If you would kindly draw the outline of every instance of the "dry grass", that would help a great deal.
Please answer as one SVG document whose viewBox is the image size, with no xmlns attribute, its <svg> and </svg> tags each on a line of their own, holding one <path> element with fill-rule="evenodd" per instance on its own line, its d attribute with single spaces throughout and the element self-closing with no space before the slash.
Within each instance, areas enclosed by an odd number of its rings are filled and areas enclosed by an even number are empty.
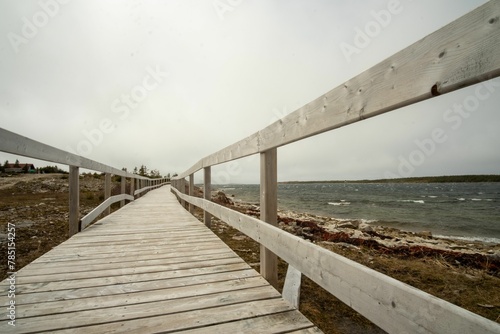
<svg viewBox="0 0 500 334">
<path fill-rule="evenodd" d="M 16 253 L 16 271 L 33 261 L 56 246 L 68 239 L 69 196 L 67 185 L 67 176 L 58 174 L 45 174 L 43 178 L 38 175 L 27 175 L 23 177 L 11 178 L 17 182 L 8 181 L 9 186 L 0 187 L 0 233 L 5 233 L 8 222 L 16 225 L 15 247 Z M 101 203 L 104 197 L 103 190 L 105 181 L 88 178 L 80 178 L 80 205 L 82 212 L 86 213 Z M 1 261 L 0 266 L 0 279 L 7 278 L 7 261 Z M 6 242 L 0 242 L 0 254 L 7 254 L 7 246 Z M 113 182 L 113 192 L 119 190 L 119 182 Z M 43 184 L 42 180 L 54 180 L 49 184 Z M 97 181 L 101 185 L 98 189 L 94 186 Z M 118 207 L 114 206 L 112 210 Z"/>
</svg>

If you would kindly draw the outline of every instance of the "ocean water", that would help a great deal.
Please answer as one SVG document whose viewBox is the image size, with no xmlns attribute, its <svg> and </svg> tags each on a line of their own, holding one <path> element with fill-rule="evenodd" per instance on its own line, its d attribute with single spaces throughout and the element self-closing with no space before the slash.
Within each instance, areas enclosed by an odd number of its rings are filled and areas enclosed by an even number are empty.
<svg viewBox="0 0 500 334">
<path fill-rule="evenodd" d="M 471 240 L 500 243 L 500 183 L 334 183 L 315 183 L 311 184 L 279 184 L 278 189 L 279 210 L 290 210 L 343 219 L 359 219 L 371 224 L 389 226 L 408 231 L 431 231 L 433 235 Z M 234 200 L 259 204 L 259 185 L 225 185 L 218 187 L 229 196 L 234 196 Z"/>
</svg>

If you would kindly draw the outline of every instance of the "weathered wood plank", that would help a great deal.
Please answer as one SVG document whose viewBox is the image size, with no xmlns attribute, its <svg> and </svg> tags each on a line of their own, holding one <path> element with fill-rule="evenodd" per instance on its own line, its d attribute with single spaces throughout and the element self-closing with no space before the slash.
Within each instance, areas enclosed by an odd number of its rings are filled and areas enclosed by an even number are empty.
<svg viewBox="0 0 500 334">
<path fill-rule="evenodd" d="M 192 281 L 196 283 L 196 277 L 204 278 L 209 277 L 208 275 L 216 273 L 235 273 L 235 279 L 242 277 L 247 277 L 241 272 L 250 269 L 246 263 L 235 263 L 210 266 L 203 266 L 196 268 L 192 268 L 170 271 L 163 271 L 151 273 L 130 274 L 130 275 L 106 277 L 104 278 L 91 278 L 66 281 L 34 283 L 23 284 L 22 280 L 16 287 L 18 293 L 42 293 L 44 292 L 55 293 L 59 291 L 70 289 L 78 289 L 93 288 L 102 286 L 117 285 L 132 282 L 141 282 L 161 280 L 168 280 L 174 283 L 179 280 L 179 285 L 188 284 Z"/>
<path fill-rule="evenodd" d="M 112 311 L 123 312 L 127 318 L 136 317 L 130 320 L 72 329 L 61 331 L 61 333 L 106 333 L 125 332 L 156 333 L 168 330 L 173 332 L 177 331 L 201 328 L 214 324 L 228 322 L 247 318 L 251 318 L 290 311 L 290 307 L 278 299 L 254 300 L 267 297 L 267 290 L 263 293 L 258 295 L 244 296 L 237 294 L 228 294 L 214 295 L 209 299 L 200 301 L 199 299 L 187 300 L 185 304 L 174 304 L 172 309 L 168 308 L 168 303 L 163 303 L 162 307 L 169 313 L 175 310 L 179 312 L 184 309 L 192 309 L 181 313 L 153 316 L 138 312 L 134 314 L 121 309 Z M 56 320 L 44 322 L 44 328 L 50 328 L 57 325 L 67 327 L 72 326 L 63 320 L 59 325 Z M 95 322 L 106 321 L 106 314 L 98 316 Z M 152 308 L 152 314 L 158 314 L 158 308 Z M 20 328 L 24 328 L 24 323 L 28 322 L 29 318 L 22 322 Z M 108 315 L 113 318 L 114 313 Z M 142 315 L 144 318 L 136 318 Z M 214 305 L 222 305 L 217 307 Z M 200 307 L 208 307 L 203 309 Z"/>
<path fill-rule="evenodd" d="M 76 300 L 83 298 L 97 297 L 157 290 L 162 289 L 170 289 L 184 287 L 190 287 L 198 291 L 201 289 L 200 285 L 214 283 L 229 284 L 234 286 L 250 278 L 252 282 L 262 281 L 263 279 L 255 270 L 248 268 L 243 270 L 215 272 L 203 272 L 205 275 L 199 275 L 200 271 L 194 272 L 190 275 L 168 277 L 163 279 L 135 281 L 128 282 L 102 284 L 102 282 L 86 287 L 77 286 L 78 281 L 66 281 L 51 290 L 46 288 L 42 291 L 32 284 L 21 286 L 20 293 L 16 298 L 16 305 L 23 305 L 27 304 L 40 303 L 41 307 L 45 306 L 50 307 L 54 304 L 44 304 L 50 302 Z M 0 296 L 0 302 L 5 302 L 8 300 L 7 296 Z M 169 293 L 162 294 L 162 299 L 171 298 Z M 29 293 L 28 287 L 32 287 L 36 293 Z M 26 307 L 22 312 L 27 312 L 30 308 Z"/>
<path fill-rule="evenodd" d="M 116 276 L 130 275 L 144 273 L 154 273 L 164 271 L 172 271 L 195 268 L 201 268 L 205 266 L 214 266 L 228 264 L 235 264 L 242 260 L 234 257 L 221 259 L 216 259 L 208 261 L 198 261 L 179 263 L 164 265 L 137 267 L 119 269 L 103 270 L 96 272 L 88 272 L 64 273 L 41 275 L 24 276 L 20 270 L 15 280 L 20 284 L 52 282 L 80 279 L 95 278 L 102 278 Z"/>
<path fill-rule="evenodd" d="M 121 262 L 126 261 L 129 259 L 139 259 L 161 255 L 165 257 L 171 256 L 176 257 L 184 256 L 184 253 L 193 254 L 197 252 L 205 251 L 220 250 L 220 244 L 213 242 L 200 243 L 202 244 L 189 245 L 185 244 L 180 247 L 175 247 L 169 248 L 172 254 L 164 254 L 164 247 L 160 247 L 143 249 L 139 249 L 132 251 L 126 249 L 118 253 L 115 251 L 107 253 L 103 253 L 98 251 L 92 253 L 80 254 L 76 253 L 48 256 L 39 258 L 31 263 L 30 266 L 37 265 L 54 265 L 61 263 L 78 261 L 79 264 L 89 264 L 93 262 L 99 263 L 116 262 Z M 113 257 L 109 256 L 113 253 Z"/>
<path fill-rule="evenodd" d="M 32 268 L 31 266 L 25 267 L 18 272 L 24 277 L 35 276 L 43 277 L 56 274 L 59 279 L 70 279 L 74 277 L 83 277 L 78 275 L 88 275 L 92 278 L 94 274 L 104 276 L 111 271 L 127 270 L 132 269 L 136 272 L 142 270 L 146 270 L 150 267 L 156 268 L 161 267 L 166 268 L 171 265 L 191 265 L 198 262 L 210 263 L 212 261 L 231 259 L 238 258 L 233 252 L 222 251 L 215 254 L 205 254 L 188 257 L 182 257 L 151 259 L 138 261 L 120 262 L 82 266 L 58 266 L 54 267 L 36 266 Z M 64 270 L 64 274 L 60 274 L 61 270 Z"/>
<path fill-rule="evenodd" d="M 310 322 L 301 313 L 294 311 L 289 311 L 285 312 L 251 318 L 233 322 L 190 330 L 189 331 L 190 334 L 221 333 L 257 333 L 261 334 L 270 333 L 288 333 L 299 328 L 302 330 L 309 330 L 314 328 Z M 310 333 L 322 333 L 316 327 L 316 331 Z"/>
<path fill-rule="evenodd" d="M 42 299 L 36 294 L 32 294 L 33 298 L 19 298 L 20 302 L 16 314 L 16 319 L 64 313 L 92 310 L 97 308 L 102 309 L 112 307 L 132 306 L 132 305 L 171 300 L 186 298 L 201 297 L 216 293 L 251 293 L 251 291 L 241 291 L 244 290 L 252 290 L 257 293 L 265 288 L 269 295 L 274 295 L 266 282 L 261 276 L 256 276 L 249 278 L 242 278 L 237 280 L 209 282 L 211 281 L 205 281 L 193 285 L 173 287 L 169 286 L 168 281 L 145 282 L 134 284 L 115 286 L 100 287 L 97 289 L 87 290 L 83 294 L 76 291 L 79 294 L 73 294 L 72 291 L 65 291 L 65 294 L 58 293 L 59 296 L 64 296 L 64 300 L 54 300 L 49 302 L 44 300 L 36 301 Z M 26 305 L 32 303 L 35 305 Z M 85 297 L 78 297 L 81 295 Z"/>
<path fill-rule="evenodd" d="M 125 265 L 134 263 L 138 264 L 145 263 L 154 263 L 150 261 L 157 261 L 170 259 L 177 260 L 183 260 L 187 262 L 191 259 L 205 255 L 217 256 L 221 258 L 224 256 L 237 256 L 233 253 L 219 247 L 218 248 L 204 249 L 197 251 L 186 250 L 183 252 L 168 253 L 160 252 L 144 255 L 138 255 L 126 257 L 110 257 L 109 255 L 106 257 L 96 259 L 93 257 L 89 257 L 86 259 L 78 259 L 66 261 L 48 262 L 32 262 L 29 268 L 32 270 L 41 270 L 40 275 L 45 270 L 53 269 L 58 270 L 64 269 L 67 272 L 75 272 L 74 269 L 78 269 L 80 272 L 82 267 L 89 266 L 88 269 L 96 269 L 92 266 L 104 266 L 109 265 L 111 269 L 113 264 L 121 263 Z"/>
<path fill-rule="evenodd" d="M 202 208 L 268 248 L 284 260 L 339 299 L 380 327 L 390 333 L 414 332 L 445 333 L 455 333 L 462 332 L 482 334 L 487 333 L 498 333 L 499 325 L 494 322 L 387 276 L 302 239 L 269 224 L 214 203 L 182 194 L 178 194 L 185 201 L 201 204 Z"/>
<path fill-rule="evenodd" d="M 90 330 L 98 329 L 99 333 L 105 333 L 113 329 L 121 331 L 139 331 L 143 334 L 146 327 L 150 330 L 168 329 L 186 329 L 200 326 L 200 324 L 211 324 L 234 319 L 239 319 L 242 315 L 261 314 L 269 314 L 291 310 L 291 307 L 279 299 L 279 295 L 276 291 L 273 299 L 269 299 L 273 289 L 269 286 L 258 288 L 242 290 L 238 293 L 224 292 L 201 296 L 188 297 L 177 300 L 171 300 L 150 302 L 145 305 L 141 304 L 125 305 L 94 310 L 90 310 L 18 319 L 15 323 L 19 333 L 29 333 L 35 331 L 48 331 L 85 326 L 92 324 L 102 326 L 92 326 Z M 160 318 L 163 321 L 157 322 Z M 0 323 L 0 328 L 4 325 Z"/>
</svg>

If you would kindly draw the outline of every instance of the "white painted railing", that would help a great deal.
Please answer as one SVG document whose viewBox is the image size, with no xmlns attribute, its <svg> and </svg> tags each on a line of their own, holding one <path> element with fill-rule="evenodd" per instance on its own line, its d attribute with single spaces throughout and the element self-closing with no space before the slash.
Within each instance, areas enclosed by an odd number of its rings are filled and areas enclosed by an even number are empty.
<svg viewBox="0 0 500 334">
<path fill-rule="evenodd" d="M 4 129 L 0 128 L 0 151 L 13 154 L 56 163 L 64 164 L 69 166 L 69 237 L 80 231 L 90 224 L 98 215 L 104 212 L 109 213 L 111 204 L 120 201 L 120 206 L 125 205 L 125 200 L 133 201 L 135 196 L 165 184 L 167 179 L 153 179 L 130 173 L 59 149 L 20 135 Z M 80 220 L 79 199 L 79 168 L 83 168 L 100 172 L 105 173 L 105 201 Z M 111 176 L 112 174 L 121 176 L 121 195 L 111 197 Z M 125 194 L 126 178 L 131 178 L 131 195 Z"/>
<path fill-rule="evenodd" d="M 182 203 L 189 203 L 190 212 L 195 205 L 204 210 L 204 222 L 209 227 L 211 214 L 261 243 L 261 274 L 273 285 L 277 285 L 277 263 L 276 254 L 296 269 L 291 271 L 290 277 L 298 270 L 383 329 L 391 333 L 500 333 L 500 325 L 400 282 L 280 230 L 276 227 L 277 211 L 277 149 L 284 145 L 403 107 L 497 77 L 500 73 L 500 1 L 492 0 L 387 59 L 260 131 L 200 160 L 187 170 L 172 180 L 172 191 L 178 195 Z M 259 220 L 231 210 L 210 202 L 211 184 L 211 166 L 245 157 L 254 154 L 260 154 L 260 199 L 261 215 Z M 204 169 L 204 199 L 193 197 L 194 173 Z M 287 295 L 297 298 L 298 292 L 292 288 L 287 288 Z M 189 177 L 189 195 L 185 194 L 186 177 Z"/>
</svg>

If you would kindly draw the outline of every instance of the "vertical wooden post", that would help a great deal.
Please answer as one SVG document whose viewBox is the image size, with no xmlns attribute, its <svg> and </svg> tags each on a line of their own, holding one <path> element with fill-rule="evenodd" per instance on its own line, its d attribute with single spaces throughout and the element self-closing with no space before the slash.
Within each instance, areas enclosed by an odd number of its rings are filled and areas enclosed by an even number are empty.
<svg viewBox="0 0 500 334">
<path fill-rule="evenodd" d="M 126 186 L 126 178 L 123 176 L 121 176 L 121 194 L 125 194 Z M 121 200 L 123 201 L 120 201 L 120 207 L 123 207 L 125 204 L 125 200 Z"/>
<path fill-rule="evenodd" d="M 194 174 L 190 174 L 189 177 L 189 194 L 190 196 L 194 196 Z M 189 204 L 189 212 L 192 214 L 194 214 L 194 205 L 190 203 Z"/>
<path fill-rule="evenodd" d="M 111 197 L 111 175 L 110 173 L 106 173 L 105 176 L 105 191 L 104 198 L 105 200 Z M 105 215 L 109 215 L 110 213 L 110 207 L 109 207 L 104 211 Z"/>
<path fill-rule="evenodd" d="M 179 191 L 183 194 L 185 194 L 185 178 L 181 178 L 179 181 L 180 190 Z M 186 204 L 184 200 L 182 198 L 181 200 L 181 204 L 184 208 Z"/>
<path fill-rule="evenodd" d="M 272 225 L 277 225 L 277 149 L 273 148 L 260 154 L 260 211 L 261 209 L 260 219 Z M 277 256 L 262 245 L 260 247 L 260 273 L 270 284 L 277 288 L 278 279 L 277 262 Z"/>
<path fill-rule="evenodd" d="M 135 179 L 133 178 L 131 178 L 130 183 L 130 195 L 134 197 L 135 185 Z"/>
<path fill-rule="evenodd" d="M 209 166 L 204 168 L 204 199 L 211 201 L 211 167 Z M 204 223 L 209 229 L 211 226 L 211 214 L 205 211 L 204 212 Z"/>
<path fill-rule="evenodd" d="M 69 238 L 77 233 L 78 233 L 80 228 L 79 223 L 80 218 L 79 217 L 79 167 L 69 166 L 69 228 Z"/>
</svg>

